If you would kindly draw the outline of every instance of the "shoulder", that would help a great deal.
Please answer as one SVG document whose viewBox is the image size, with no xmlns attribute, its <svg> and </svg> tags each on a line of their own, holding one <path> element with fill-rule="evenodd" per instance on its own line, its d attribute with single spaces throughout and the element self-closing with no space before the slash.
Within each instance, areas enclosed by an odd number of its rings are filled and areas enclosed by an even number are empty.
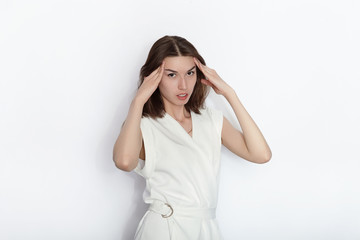
<svg viewBox="0 0 360 240">
<path fill-rule="evenodd" d="M 213 127 L 214 125 L 216 130 L 221 136 L 221 134 L 223 123 L 223 115 L 222 111 L 219 110 L 212 107 L 206 107 L 200 110 L 200 111 L 202 118 L 203 118 L 212 123 Z"/>
<path fill-rule="evenodd" d="M 209 107 L 207 106 L 202 109 L 200 109 L 201 116 L 202 115 L 206 116 L 212 119 L 218 119 L 223 117 L 223 115 L 222 111 L 219 110 L 212 107 Z"/>
<path fill-rule="evenodd" d="M 143 116 L 140 121 L 140 127 L 142 131 L 145 131 L 145 129 L 148 129 L 148 131 L 154 131 L 154 129 L 158 129 L 165 125 L 169 125 L 168 124 L 166 121 L 166 117 L 159 117 L 153 118 L 149 116 L 143 117 L 145 116 Z"/>
<path fill-rule="evenodd" d="M 150 117 L 142 117 L 140 121 L 140 128 L 142 132 L 146 130 L 147 129 L 149 129 L 155 124 L 153 123 L 154 121 L 155 120 Z"/>
<path fill-rule="evenodd" d="M 153 118 L 149 116 L 143 116 L 141 119 L 141 124 L 150 124 L 154 122 L 158 121 L 159 118 Z"/>
</svg>

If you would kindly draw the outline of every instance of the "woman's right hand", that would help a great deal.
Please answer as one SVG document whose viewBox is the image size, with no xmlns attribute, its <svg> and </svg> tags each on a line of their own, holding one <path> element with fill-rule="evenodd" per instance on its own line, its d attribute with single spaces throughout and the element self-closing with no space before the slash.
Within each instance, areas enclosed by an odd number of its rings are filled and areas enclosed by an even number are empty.
<svg viewBox="0 0 360 240">
<path fill-rule="evenodd" d="M 139 100 L 145 104 L 157 88 L 162 78 L 164 70 L 164 62 L 148 76 L 144 78 L 144 80 L 139 88 L 135 97 L 135 98 Z"/>
</svg>

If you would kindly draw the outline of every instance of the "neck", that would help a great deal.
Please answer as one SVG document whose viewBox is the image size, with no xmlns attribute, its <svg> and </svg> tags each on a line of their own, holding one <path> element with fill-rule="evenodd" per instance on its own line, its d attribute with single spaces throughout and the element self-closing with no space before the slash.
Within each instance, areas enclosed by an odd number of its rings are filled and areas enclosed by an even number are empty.
<svg viewBox="0 0 360 240">
<path fill-rule="evenodd" d="M 188 114 L 184 106 L 185 105 L 175 105 L 165 104 L 164 109 L 165 107 L 165 111 L 175 119 L 180 122 L 184 121 L 187 118 L 189 118 L 189 112 Z"/>
</svg>

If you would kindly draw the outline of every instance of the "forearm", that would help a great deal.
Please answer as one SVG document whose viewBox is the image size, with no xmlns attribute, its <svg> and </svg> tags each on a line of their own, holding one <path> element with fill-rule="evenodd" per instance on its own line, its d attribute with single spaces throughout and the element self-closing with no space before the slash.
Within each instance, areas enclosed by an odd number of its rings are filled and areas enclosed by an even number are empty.
<svg viewBox="0 0 360 240">
<path fill-rule="evenodd" d="M 265 139 L 260 130 L 254 121 L 244 107 L 240 101 L 235 91 L 230 87 L 229 88 L 224 96 L 227 100 L 231 106 L 235 114 L 243 132 L 244 139 L 250 156 L 255 159 L 271 159 L 271 151 Z"/>
<path fill-rule="evenodd" d="M 117 167 L 121 169 L 126 171 L 130 171 L 136 167 L 138 160 L 139 155 L 142 145 L 142 138 L 141 134 L 140 125 L 144 103 L 134 98 L 129 108 L 128 114 L 122 127 L 119 135 L 115 143 L 113 151 L 113 159 Z"/>
</svg>

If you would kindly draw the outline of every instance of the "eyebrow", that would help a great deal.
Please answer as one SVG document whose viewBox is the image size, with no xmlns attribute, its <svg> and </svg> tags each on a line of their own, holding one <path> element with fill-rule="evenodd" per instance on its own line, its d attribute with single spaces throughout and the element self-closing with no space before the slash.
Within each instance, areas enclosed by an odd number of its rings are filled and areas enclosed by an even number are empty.
<svg viewBox="0 0 360 240">
<path fill-rule="evenodd" d="M 165 71 L 170 71 L 174 73 L 179 73 L 177 71 L 169 69 L 165 69 Z M 195 69 L 196 66 L 193 66 L 192 68 L 187 71 L 188 72 L 194 69 Z"/>
</svg>

